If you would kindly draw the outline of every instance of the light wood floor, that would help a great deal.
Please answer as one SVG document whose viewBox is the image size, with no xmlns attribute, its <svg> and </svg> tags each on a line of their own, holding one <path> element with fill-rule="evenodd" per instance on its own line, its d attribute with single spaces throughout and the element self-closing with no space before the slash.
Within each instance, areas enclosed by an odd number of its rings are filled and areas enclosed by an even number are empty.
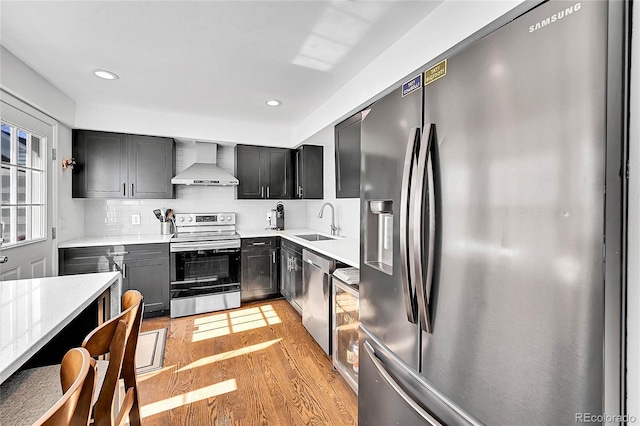
<svg viewBox="0 0 640 426">
<path fill-rule="evenodd" d="M 238 309 L 170 320 L 166 317 L 143 320 L 142 332 L 168 326 L 168 332 L 163 369 L 139 376 L 143 426 L 167 425 L 357 425 L 357 397 L 340 375 L 332 369 L 330 360 L 301 324 L 301 318 L 285 299 L 279 299 L 247 305 Z"/>
</svg>

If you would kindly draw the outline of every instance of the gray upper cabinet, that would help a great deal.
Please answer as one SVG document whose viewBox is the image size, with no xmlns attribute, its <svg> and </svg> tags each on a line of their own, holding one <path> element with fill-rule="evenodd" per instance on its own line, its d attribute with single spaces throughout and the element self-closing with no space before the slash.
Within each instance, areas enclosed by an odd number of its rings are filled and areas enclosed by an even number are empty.
<svg viewBox="0 0 640 426">
<path fill-rule="evenodd" d="M 360 194 L 360 141 L 361 113 L 357 113 L 351 117 L 335 126 L 335 154 L 336 198 L 359 198 Z"/>
<path fill-rule="evenodd" d="M 296 173 L 295 174 L 295 198 L 300 199 L 323 199 L 323 146 L 303 145 L 296 149 L 295 154 Z"/>
<path fill-rule="evenodd" d="M 174 174 L 173 159 L 173 139 L 136 135 L 129 135 L 129 181 L 131 198 L 173 198 L 173 186 L 170 181 Z"/>
<path fill-rule="evenodd" d="M 72 193 L 74 198 L 151 198 L 156 199 L 173 198 L 173 187 L 170 183 L 175 171 L 174 152 L 174 141 L 170 138 L 81 130 L 73 130 L 73 155 L 76 162 L 73 172 L 72 183 Z"/>
<path fill-rule="evenodd" d="M 72 194 L 74 198 L 127 198 L 126 185 L 128 174 L 127 143 L 127 134 L 73 130 L 72 155 L 76 162 L 72 176 Z"/>
<path fill-rule="evenodd" d="M 291 199 L 293 194 L 293 172 L 292 151 L 288 149 L 246 145 L 236 145 L 235 151 L 235 174 L 239 182 L 237 189 L 237 199 Z"/>
</svg>

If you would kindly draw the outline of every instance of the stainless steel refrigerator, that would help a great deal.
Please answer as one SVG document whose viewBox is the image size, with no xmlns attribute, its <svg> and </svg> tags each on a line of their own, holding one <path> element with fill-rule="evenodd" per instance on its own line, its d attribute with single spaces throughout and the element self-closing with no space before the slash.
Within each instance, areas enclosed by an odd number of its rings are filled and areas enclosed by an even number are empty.
<svg viewBox="0 0 640 426">
<path fill-rule="evenodd" d="M 622 331 L 625 121 L 626 2 L 567 2 L 526 3 L 425 66 L 424 70 L 362 112 L 361 239 L 359 421 L 360 425 L 421 424 L 575 424 L 590 415 L 623 415 Z"/>
</svg>

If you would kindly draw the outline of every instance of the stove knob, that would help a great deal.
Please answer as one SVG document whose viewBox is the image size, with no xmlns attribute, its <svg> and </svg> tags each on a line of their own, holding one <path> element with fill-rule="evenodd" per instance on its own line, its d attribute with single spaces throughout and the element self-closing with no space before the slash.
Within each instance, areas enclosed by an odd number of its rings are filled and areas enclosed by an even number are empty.
<svg viewBox="0 0 640 426">
<path fill-rule="evenodd" d="M 220 216 L 220 220 L 221 222 L 225 221 L 225 217 L 224 216 Z"/>
<path fill-rule="evenodd" d="M 190 216 L 189 218 L 188 216 L 188 222 L 192 222 L 193 220 L 194 219 Z"/>
<path fill-rule="evenodd" d="M 230 215 L 226 216 L 227 221 L 231 221 L 232 220 Z"/>
<path fill-rule="evenodd" d="M 180 217 L 179 220 L 180 222 L 184 222 L 184 217 Z"/>
</svg>

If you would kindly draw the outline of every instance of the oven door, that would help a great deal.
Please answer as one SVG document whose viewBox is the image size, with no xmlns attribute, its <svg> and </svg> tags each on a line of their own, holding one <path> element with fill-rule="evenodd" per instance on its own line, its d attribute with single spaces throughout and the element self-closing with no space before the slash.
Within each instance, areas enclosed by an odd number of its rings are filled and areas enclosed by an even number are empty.
<svg viewBox="0 0 640 426">
<path fill-rule="evenodd" d="M 181 248 L 176 251 L 172 245 L 171 256 L 171 298 L 180 298 L 207 295 L 216 293 L 232 291 L 239 287 L 240 279 L 240 248 L 216 249 L 206 248 L 202 246 L 198 249 L 185 250 Z"/>
</svg>

